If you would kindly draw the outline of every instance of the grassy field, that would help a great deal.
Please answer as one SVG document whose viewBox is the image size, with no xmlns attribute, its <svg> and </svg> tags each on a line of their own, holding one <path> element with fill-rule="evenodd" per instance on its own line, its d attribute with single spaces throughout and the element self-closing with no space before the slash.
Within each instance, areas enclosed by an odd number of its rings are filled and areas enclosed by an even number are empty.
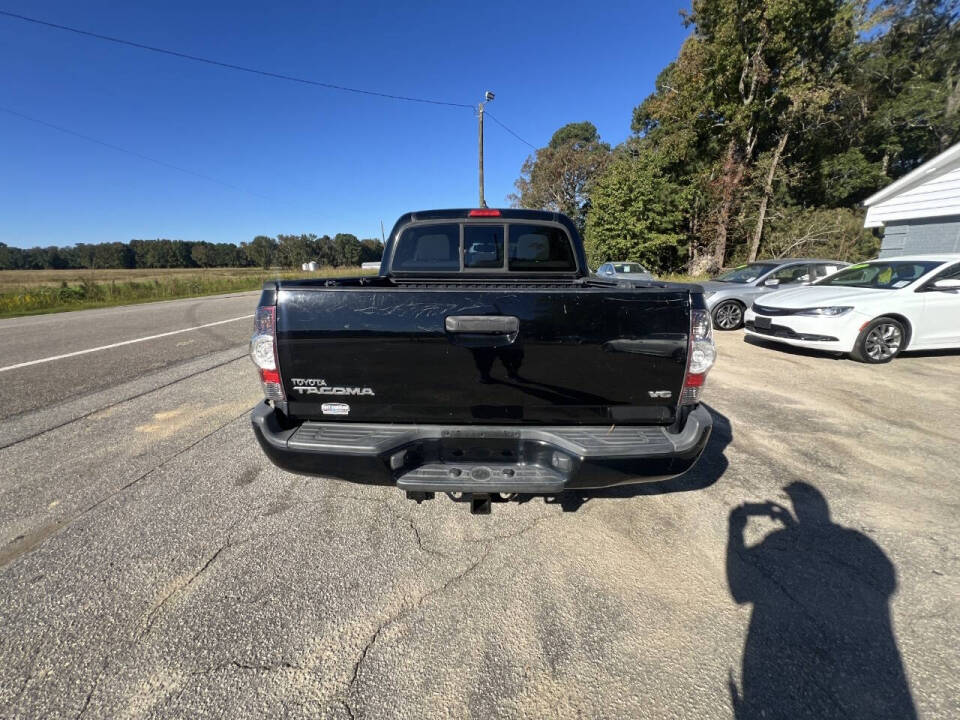
<svg viewBox="0 0 960 720">
<path fill-rule="evenodd" d="M 266 279 L 282 278 L 355 276 L 363 273 L 359 267 L 341 268 L 324 267 L 314 273 L 299 271 L 267 271 L 257 268 L 61 270 L 0 270 L 0 318 L 102 307 L 243 291 L 258 289 Z"/>
</svg>

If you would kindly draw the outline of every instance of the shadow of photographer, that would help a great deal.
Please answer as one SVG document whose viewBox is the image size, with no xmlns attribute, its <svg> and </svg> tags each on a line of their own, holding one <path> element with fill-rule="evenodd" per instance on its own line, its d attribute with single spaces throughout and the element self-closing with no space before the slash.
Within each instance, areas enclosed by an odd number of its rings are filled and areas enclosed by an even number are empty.
<svg viewBox="0 0 960 720">
<path fill-rule="evenodd" d="M 891 623 L 888 601 L 897 586 L 895 567 L 881 548 L 863 533 L 832 523 L 826 498 L 811 484 L 796 482 L 784 488 L 793 505 L 793 512 L 774 502 L 744 504 L 734 509 L 729 516 L 726 568 L 730 593 L 737 604 L 752 603 L 753 609 L 743 652 L 741 684 L 739 688 L 731 674 L 729 684 L 734 714 L 738 720 L 761 718 L 916 718 L 916 712 Z M 750 517 L 767 517 L 783 525 L 754 546 L 746 546 L 744 533 Z"/>
</svg>

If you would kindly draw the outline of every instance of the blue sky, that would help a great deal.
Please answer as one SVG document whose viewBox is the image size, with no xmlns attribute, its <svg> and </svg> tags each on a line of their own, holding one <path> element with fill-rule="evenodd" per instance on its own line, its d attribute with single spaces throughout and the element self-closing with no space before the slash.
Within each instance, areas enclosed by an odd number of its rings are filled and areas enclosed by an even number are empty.
<svg viewBox="0 0 960 720">
<path fill-rule="evenodd" d="M 361 237 L 378 236 L 380 219 L 388 228 L 403 211 L 432 207 L 468 207 L 476 205 L 476 121 L 472 111 L 362 96 L 270 79 L 191 62 L 0 17 L 0 106 L 225 182 L 239 190 L 186 174 L 0 112 L 0 241 L 21 247 L 162 237 L 239 243 L 259 234 L 352 232 Z M 541 147 L 558 127 L 571 121 L 592 120 L 605 140 L 615 144 L 628 136 L 631 111 L 651 90 L 657 73 L 675 56 L 686 34 L 678 13 L 688 2 L 590 3 L 347 3 L 139 2 L 133 3 L 0 0 L 3 10 L 192 54 L 348 86 L 474 104 L 487 88 L 497 93 L 489 111 L 530 142 Z M 486 131 L 486 195 L 489 206 L 504 205 L 529 148 L 488 120 Z"/>
</svg>

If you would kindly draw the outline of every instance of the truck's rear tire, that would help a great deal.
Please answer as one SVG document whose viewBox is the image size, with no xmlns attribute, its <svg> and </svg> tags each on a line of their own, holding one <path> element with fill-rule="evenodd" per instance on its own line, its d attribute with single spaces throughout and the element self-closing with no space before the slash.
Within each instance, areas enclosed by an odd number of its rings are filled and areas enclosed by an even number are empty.
<svg viewBox="0 0 960 720">
<path fill-rule="evenodd" d="M 889 362 L 899 355 L 905 346 L 907 337 L 904 325 L 898 320 L 888 317 L 880 317 L 869 323 L 859 334 L 851 354 L 851 358 L 860 362 L 871 364 L 880 364 Z"/>
</svg>

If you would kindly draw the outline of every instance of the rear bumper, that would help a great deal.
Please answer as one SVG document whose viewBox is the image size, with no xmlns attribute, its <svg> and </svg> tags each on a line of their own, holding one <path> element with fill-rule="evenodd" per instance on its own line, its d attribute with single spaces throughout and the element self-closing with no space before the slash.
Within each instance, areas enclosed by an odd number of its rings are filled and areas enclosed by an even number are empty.
<svg viewBox="0 0 960 720">
<path fill-rule="evenodd" d="M 546 427 L 365 424 L 310 422 L 293 425 L 285 424 L 282 416 L 264 401 L 252 411 L 252 427 L 261 446 L 274 465 L 293 473 L 341 479 L 364 484 L 391 485 L 411 491 L 468 492 L 476 493 L 509 492 L 554 494 L 569 489 L 599 488 L 622 484 L 662 480 L 682 474 L 696 463 L 707 443 L 712 427 L 712 417 L 702 405 L 691 410 L 681 430 L 673 433 L 662 427 L 633 426 L 595 427 L 571 426 Z"/>
</svg>

